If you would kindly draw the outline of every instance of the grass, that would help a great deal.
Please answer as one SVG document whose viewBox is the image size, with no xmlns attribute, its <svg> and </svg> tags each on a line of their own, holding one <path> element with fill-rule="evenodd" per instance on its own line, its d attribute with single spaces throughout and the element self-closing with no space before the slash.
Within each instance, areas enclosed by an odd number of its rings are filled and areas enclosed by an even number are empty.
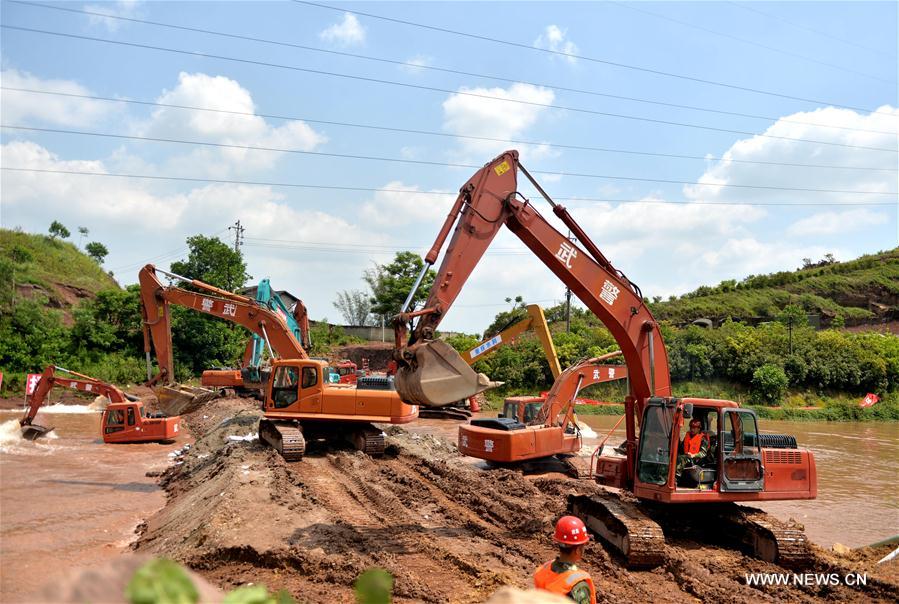
<svg viewBox="0 0 899 604">
<path fill-rule="evenodd" d="M 702 288 L 690 296 L 651 304 L 652 312 L 657 319 L 679 323 L 688 322 L 700 317 L 723 318 L 775 317 L 786 304 L 798 303 L 811 313 L 837 315 L 856 321 L 874 318 L 874 314 L 865 307 L 869 299 L 889 305 L 899 291 L 899 248 L 885 252 L 864 256 L 854 260 L 820 267 L 748 278 L 738 284 L 732 283 L 724 287 Z"/>
<path fill-rule="evenodd" d="M 62 285 L 76 287 L 94 294 L 102 290 L 119 287 L 115 280 L 95 261 L 84 254 L 73 244 L 66 241 L 52 240 L 47 236 L 0 229 L 0 258 L 13 263 L 15 267 L 14 279 L 17 284 L 32 284 L 45 288 L 52 299 L 63 302 L 55 292 L 54 285 Z M 31 258 L 24 262 L 15 262 L 14 257 L 23 251 Z"/>
</svg>

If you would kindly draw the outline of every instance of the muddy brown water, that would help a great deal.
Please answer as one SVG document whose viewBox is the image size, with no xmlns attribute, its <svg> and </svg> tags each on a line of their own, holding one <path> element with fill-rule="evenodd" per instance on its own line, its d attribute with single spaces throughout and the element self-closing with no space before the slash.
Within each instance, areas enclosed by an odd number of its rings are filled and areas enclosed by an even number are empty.
<svg viewBox="0 0 899 604">
<path fill-rule="evenodd" d="M 169 463 L 168 454 L 181 446 L 186 440 L 172 444 L 104 445 L 99 435 L 100 413 L 65 405 L 65 413 L 39 414 L 35 423 L 55 426 L 55 437 L 32 443 L 17 438 L 19 411 L 0 411 L 0 575 L 0 602 L 35 602 L 41 587 L 74 568 L 94 566 L 125 551 L 135 537 L 134 530 L 144 519 L 165 505 L 165 495 L 147 471 L 164 469 Z"/>
<path fill-rule="evenodd" d="M 35 588 L 72 568 L 95 565 L 126 550 L 139 523 L 165 505 L 165 495 L 145 472 L 163 469 L 169 462 L 168 454 L 184 444 L 103 445 L 99 437 L 99 413 L 69 413 L 46 415 L 42 423 L 56 425 L 56 437 L 39 443 L 28 443 L 9 438 L 9 422 L 17 420 L 20 412 L 1 411 L 0 418 L 0 477 L 0 602 L 34 602 Z M 761 506 L 780 517 L 792 517 L 804 523 L 810 539 L 827 548 L 836 542 L 857 547 L 899 534 L 899 491 L 896 487 L 899 471 L 899 424 L 869 423 L 783 422 L 762 421 L 763 431 L 796 435 L 800 444 L 816 453 L 820 495 L 814 501 L 769 503 Z M 440 420 L 422 420 L 404 427 L 412 433 L 437 435 L 455 441 L 459 422 Z M 611 428 L 618 418 L 605 416 L 581 416 L 596 434 L 585 439 L 587 447 L 593 447 Z M 613 433 L 608 443 L 617 444 L 625 436 L 620 428 Z"/>
</svg>

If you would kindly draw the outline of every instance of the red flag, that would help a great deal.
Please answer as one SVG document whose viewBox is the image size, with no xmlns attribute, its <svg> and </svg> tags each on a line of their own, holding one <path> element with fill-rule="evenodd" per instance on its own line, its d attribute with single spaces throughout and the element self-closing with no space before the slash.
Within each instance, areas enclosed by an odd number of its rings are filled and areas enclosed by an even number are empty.
<svg viewBox="0 0 899 604">
<path fill-rule="evenodd" d="M 880 397 L 877 395 L 869 392 L 859 404 L 859 406 L 863 408 L 870 407 L 874 405 L 880 401 Z"/>
<path fill-rule="evenodd" d="M 40 379 L 42 374 L 27 374 L 26 383 L 26 395 L 31 395 L 33 394 Z"/>
</svg>

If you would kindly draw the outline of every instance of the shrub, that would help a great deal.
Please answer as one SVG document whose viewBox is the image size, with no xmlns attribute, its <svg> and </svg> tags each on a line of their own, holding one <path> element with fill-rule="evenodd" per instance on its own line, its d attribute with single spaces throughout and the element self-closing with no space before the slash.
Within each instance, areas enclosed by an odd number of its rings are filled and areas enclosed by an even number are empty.
<svg viewBox="0 0 899 604">
<path fill-rule="evenodd" d="M 753 372 L 751 395 L 752 400 L 757 403 L 773 405 L 779 405 L 788 385 L 788 380 L 783 368 L 776 365 L 766 364 L 757 369 Z"/>
</svg>

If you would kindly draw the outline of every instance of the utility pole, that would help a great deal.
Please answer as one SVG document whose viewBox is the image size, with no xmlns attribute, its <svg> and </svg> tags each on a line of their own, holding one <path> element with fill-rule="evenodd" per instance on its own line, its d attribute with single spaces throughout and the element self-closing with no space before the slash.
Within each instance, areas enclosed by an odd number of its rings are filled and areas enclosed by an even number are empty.
<svg viewBox="0 0 899 604">
<path fill-rule="evenodd" d="M 229 227 L 228 226 L 228 230 L 235 230 L 235 235 L 234 248 L 235 252 L 240 252 L 240 246 L 242 245 L 244 236 L 243 235 L 245 228 L 241 225 L 240 220 L 237 220 L 235 224 Z"/>
</svg>

